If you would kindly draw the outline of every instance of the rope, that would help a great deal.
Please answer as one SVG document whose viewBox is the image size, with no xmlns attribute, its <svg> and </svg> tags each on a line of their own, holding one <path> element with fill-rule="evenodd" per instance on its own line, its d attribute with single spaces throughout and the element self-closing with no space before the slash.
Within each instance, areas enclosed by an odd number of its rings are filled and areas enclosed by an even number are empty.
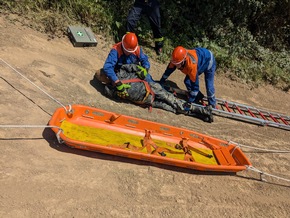
<svg viewBox="0 0 290 218">
<path fill-rule="evenodd" d="M 234 144 L 238 147 L 242 147 L 249 148 L 253 149 L 258 150 L 266 151 L 276 153 L 290 153 L 290 151 L 288 150 L 275 150 L 260 148 L 246 145 L 242 145 L 242 144 L 231 141 L 228 141 L 228 144 Z"/>
<path fill-rule="evenodd" d="M 252 149 L 265 151 L 277 153 L 290 153 L 290 151 L 282 150 L 275 150 L 259 148 L 251 146 L 243 145 L 235 142 L 229 141 L 228 140 L 228 144 L 235 144 L 236 146 L 232 152 L 231 154 L 233 154 L 234 150 L 239 147 L 243 147 L 250 148 Z M 287 179 L 273 175 L 273 174 L 266 173 L 252 166 L 250 166 L 246 165 L 247 170 L 250 170 L 256 172 L 260 174 L 260 180 L 263 181 L 268 181 L 262 177 L 265 175 L 278 179 L 283 180 L 287 182 L 290 182 L 290 180 L 288 179 Z"/>
<path fill-rule="evenodd" d="M 38 125 L 0 125 L 0 128 L 56 128 L 61 129 L 60 127 L 56 126 L 39 125 Z"/>
<path fill-rule="evenodd" d="M 56 133 L 56 136 L 59 143 L 62 144 L 64 142 L 61 138 L 60 135 L 63 131 L 60 127 L 56 126 L 39 125 L 0 125 L 0 128 L 55 128 L 59 129 L 58 133 Z"/>
<path fill-rule="evenodd" d="M 68 108 L 61 103 L 61 102 L 54 98 L 49 94 L 34 83 L 22 74 L 16 69 L 8 63 L 1 58 L 0 59 L 3 63 L 4 63 L 10 68 L 21 76 L 49 97 L 54 101 L 62 106 L 65 110 L 67 114 L 69 114 L 73 113 L 72 106 L 68 104 Z M 58 133 L 56 133 L 56 135 L 57 139 L 60 144 L 64 142 L 61 138 L 60 135 L 63 131 L 60 127 L 56 126 L 38 125 L 0 125 L 0 128 L 55 128 L 59 129 Z M 29 98 L 27 99 L 31 100 L 34 104 L 35 102 Z M 47 113 L 46 111 L 39 106 L 41 109 Z M 14 88 L 10 83 L 7 84 L 9 84 Z M 7 83 L 8 81 L 4 79 Z M 1 78 L 3 79 L 2 76 Z"/>
<path fill-rule="evenodd" d="M 17 91 L 26 98 L 34 104 L 38 106 L 40 109 L 50 116 L 51 116 L 53 115 L 48 112 L 43 108 L 39 105 L 33 100 L 27 96 L 15 87 L 9 82 L 1 76 L 0 77 L 2 79 L 14 89 Z"/>
<path fill-rule="evenodd" d="M 228 144 L 235 144 L 236 146 L 233 151 L 232 154 L 236 148 L 239 147 L 243 147 L 250 148 L 252 149 L 265 151 L 277 153 L 290 153 L 290 151 L 282 150 L 275 150 L 259 148 L 251 146 L 243 145 L 235 142 L 229 141 L 228 140 Z M 260 179 L 261 181 L 265 181 L 267 180 L 262 177 L 265 175 L 278 179 L 283 180 L 289 182 L 290 182 L 290 180 L 288 179 L 287 179 L 273 175 L 273 174 L 266 173 L 252 166 L 250 166 L 246 165 L 247 170 L 250 170 L 256 172 L 260 174 Z"/>
<path fill-rule="evenodd" d="M 252 166 L 250 166 L 246 165 L 247 170 L 252 170 L 250 171 L 258 172 L 260 175 L 260 180 L 262 181 L 266 181 L 263 177 L 263 175 L 265 175 L 278 179 L 283 180 L 287 182 L 290 182 L 290 179 L 287 179 L 277 176 L 267 173 L 263 172 L 260 170 Z"/>
<path fill-rule="evenodd" d="M 66 109 L 66 108 L 61 102 L 54 98 L 49 94 L 34 83 L 22 74 L 16 69 L 8 63 L 1 58 L 0 59 L 3 63 L 4 63 L 10 68 L 21 76 L 37 88 L 49 97 L 54 101 L 62 106 L 66 111 L 67 112 L 71 113 L 72 112 L 71 110 L 71 106 L 69 110 Z"/>
</svg>

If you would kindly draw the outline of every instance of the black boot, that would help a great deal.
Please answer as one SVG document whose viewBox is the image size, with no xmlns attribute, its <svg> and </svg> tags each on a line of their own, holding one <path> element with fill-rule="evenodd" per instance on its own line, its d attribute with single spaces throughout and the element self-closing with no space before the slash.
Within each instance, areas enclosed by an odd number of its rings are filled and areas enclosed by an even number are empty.
<svg viewBox="0 0 290 218">
<path fill-rule="evenodd" d="M 211 122 L 213 122 L 212 107 L 210 106 L 202 107 L 196 106 L 192 106 L 191 110 L 189 111 L 188 115 L 191 115 L 201 119 L 205 122 L 213 123 Z"/>
<path fill-rule="evenodd" d="M 213 118 L 212 110 L 212 106 L 209 105 L 203 108 L 204 110 L 205 115 L 207 116 L 206 120 L 203 121 L 211 123 L 214 121 Z"/>
<path fill-rule="evenodd" d="M 156 41 L 155 44 L 155 50 L 157 55 L 161 55 L 163 46 L 163 41 Z"/>
<path fill-rule="evenodd" d="M 203 105 L 203 100 L 204 96 L 203 93 L 202 93 L 199 91 L 194 101 L 195 104 Z"/>
</svg>

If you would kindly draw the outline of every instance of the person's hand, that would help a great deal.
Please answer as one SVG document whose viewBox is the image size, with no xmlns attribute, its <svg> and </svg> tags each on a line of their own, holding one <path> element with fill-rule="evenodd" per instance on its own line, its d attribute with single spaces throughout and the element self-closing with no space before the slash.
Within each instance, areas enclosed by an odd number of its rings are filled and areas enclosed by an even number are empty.
<svg viewBox="0 0 290 218">
<path fill-rule="evenodd" d="M 188 102 L 187 102 L 183 104 L 184 111 L 186 111 L 186 112 L 190 111 L 192 107 L 192 103 Z"/>
<path fill-rule="evenodd" d="M 117 95 L 122 98 L 125 98 L 129 96 L 128 91 L 127 93 L 127 88 L 128 90 L 131 86 L 128 84 L 124 84 L 120 81 L 116 83 Z"/>
<path fill-rule="evenodd" d="M 136 73 L 140 79 L 144 80 L 146 77 L 148 73 L 146 68 L 143 67 L 138 65 L 137 68 L 140 70 L 136 72 Z"/>
</svg>

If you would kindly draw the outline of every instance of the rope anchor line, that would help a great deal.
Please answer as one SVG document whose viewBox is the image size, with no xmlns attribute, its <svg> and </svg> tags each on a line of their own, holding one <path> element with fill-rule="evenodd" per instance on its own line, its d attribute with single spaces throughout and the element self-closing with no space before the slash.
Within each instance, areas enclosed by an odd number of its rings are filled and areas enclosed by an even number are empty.
<svg viewBox="0 0 290 218">
<path fill-rule="evenodd" d="M 266 176 L 272 177 L 274 178 L 288 182 L 290 182 L 290 179 L 288 179 L 271 174 L 267 173 L 266 173 L 252 166 L 250 166 L 246 165 L 246 169 L 249 170 L 259 173 L 260 176 L 260 180 L 266 182 L 268 181 L 263 177 Z"/>
<path fill-rule="evenodd" d="M 63 129 L 57 126 L 53 126 L 41 125 L 0 125 L 0 128 L 55 128 L 59 129 L 59 130 L 56 135 L 57 139 L 59 143 L 60 144 L 64 143 L 64 140 L 61 139 L 60 134 L 63 133 Z"/>
<path fill-rule="evenodd" d="M 41 125 L 2 125 L 1 123 L 0 128 L 56 128 L 63 132 L 63 130 L 58 126 Z"/>
<path fill-rule="evenodd" d="M 235 150 L 238 146 L 239 148 L 243 147 L 257 150 L 266 151 L 276 153 L 290 153 L 290 150 L 278 150 L 268 149 L 260 148 L 252 146 L 245 145 L 231 141 L 228 141 L 228 144 L 232 144 L 236 145 Z"/>
<path fill-rule="evenodd" d="M 72 113 L 73 113 L 71 106 L 72 105 L 69 105 L 69 109 L 67 109 L 67 107 L 59 101 L 53 97 L 44 90 L 30 80 L 16 69 L 11 65 L 5 61 L 1 58 L 0 59 L 6 66 L 7 66 L 22 77 L 34 86 L 41 91 L 50 98 L 54 101 L 62 106 L 65 110 L 67 114 Z"/>
<path fill-rule="evenodd" d="M 277 179 L 283 180 L 287 182 L 290 182 L 290 180 L 267 173 L 264 172 L 252 166 L 250 166 L 246 165 L 246 169 L 249 170 L 259 173 L 260 177 L 260 181 L 267 182 L 267 179 L 266 181 L 265 176 L 268 176 L 273 177 Z M 236 148 L 242 148 L 240 147 L 250 148 L 252 149 L 265 151 L 277 153 L 290 153 L 290 151 L 284 150 L 275 150 L 259 148 L 251 146 L 246 145 L 242 145 L 242 144 L 231 141 L 228 141 L 228 144 L 232 144 L 236 145 L 232 153 L 233 153 Z"/>
</svg>

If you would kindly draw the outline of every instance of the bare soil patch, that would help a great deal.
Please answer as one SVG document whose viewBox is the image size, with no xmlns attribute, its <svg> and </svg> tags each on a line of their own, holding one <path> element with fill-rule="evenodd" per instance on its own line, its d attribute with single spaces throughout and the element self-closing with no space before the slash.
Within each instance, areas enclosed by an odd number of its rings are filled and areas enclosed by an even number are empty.
<svg viewBox="0 0 290 218">
<path fill-rule="evenodd" d="M 0 128 L 0 153 L 0 217 L 151 217 L 290 217 L 290 186 L 288 182 L 266 177 L 267 182 L 260 182 L 258 174 L 250 171 L 241 172 L 236 175 L 200 172 L 137 161 L 101 154 L 75 150 L 59 144 L 51 130 L 44 128 Z M 97 36 L 98 44 L 97 48 L 74 48 L 67 38 L 49 40 L 48 36 L 23 26 L 19 23 L 8 21 L 5 16 L 0 16 L 0 33 L 0 58 L 10 64 L 16 72 L 0 61 L 0 76 L 1 110 L 0 123 L 22 125 L 46 125 L 55 109 L 61 106 L 54 99 L 65 105 L 72 104 L 84 104 L 115 112 L 181 127 L 189 128 L 202 133 L 243 144 L 267 149 L 290 150 L 290 131 L 268 127 L 263 127 L 215 116 L 213 124 L 206 123 L 194 118 L 154 109 L 151 113 L 146 109 L 130 104 L 113 101 L 100 94 L 101 87 L 93 79 L 95 70 L 101 68 L 111 47 L 101 36 Z M 290 115 L 290 95 L 270 86 L 252 88 L 245 84 L 231 81 L 217 74 L 216 81 L 216 93 L 217 97 L 250 105 Z M 290 179 L 290 160 L 289 153 L 276 153 L 245 150 L 247 155 L 255 167 L 265 172 Z M 167 66 L 151 59 L 151 75 L 158 80 Z M 174 73 L 170 79 L 176 82 L 180 88 L 184 88 L 179 73 Z M 16 71 L 22 74 L 54 98 L 52 99 L 20 75 Z"/>
</svg>

